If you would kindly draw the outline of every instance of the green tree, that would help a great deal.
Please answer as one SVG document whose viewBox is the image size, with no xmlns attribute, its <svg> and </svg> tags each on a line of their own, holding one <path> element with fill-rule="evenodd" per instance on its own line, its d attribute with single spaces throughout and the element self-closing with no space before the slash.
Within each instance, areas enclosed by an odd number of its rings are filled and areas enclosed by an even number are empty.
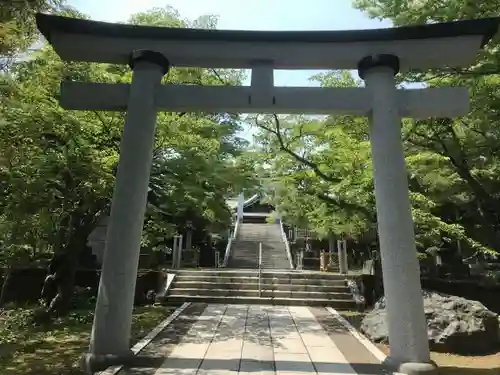
<svg viewBox="0 0 500 375">
<path fill-rule="evenodd" d="M 324 119 L 311 117 L 272 118 L 259 122 L 258 145 L 266 167 L 266 173 L 274 189 L 274 201 L 289 223 L 311 229 L 323 236 L 345 234 L 355 238 L 376 228 L 375 202 L 373 192 L 371 159 L 367 119 L 350 116 L 330 116 Z M 443 214 L 444 200 L 450 201 L 450 183 L 454 181 L 451 171 L 442 169 L 447 160 L 437 153 L 417 149 L 407 140 L 407 159 L 413 215 L 416 227 L 417 246 L 421 251 L 449 246 L 460 241 L 473 251 L 489 252 L 489 246 L 478 237 L 473 235 L 454 217 L 450 218 Z M 360 85 L 346 72 L 330 72 L 313 77 L 324 86 L 347 87 Z M 406 137 L 412 137 L 412 124 L 405 121 Z M 463 194 L 463 186 L 456 186 L 457 195 Z"/>
<path fill-rule="evenodd" d="M 9 70 L 1 75 L 0 130 L 0 181 L 2 185 L 0 225 L 1 259 L 5 265 L 13 266 L 28 253 L 28 262 L 46 255 L 52 256 L 45 290 L 49 295 L 47 301 L 51 312 L 64 313 L 68 305 L 79 257 L 87 251 L 86 240 L 101 215 L 108 215 L 119 151 L 119 142 L 125 114 L 113 112 L 67 111 L 58 106 L 60 79 L 80 81 L 117 82 L 130 82 L 131 73 L 127 67 L 101 64 L 62 62 L 49 46 L 45 45 L 36 51 L 30 53 L 27 59 L 15 62 Z M 240 127 L 237 115 L 221 113 L 195 114 L 160 113 L 158 117 L 154 161 L 152 168 L 148 209 L 142 245 L 154 248 L 184 226 L 187 220 L 195 220 L 203 232 L 227 227 L 232 219 L 224 200 L 246 183 L 248 173 L 238 161 L 246 143 L 237 136 Z M 238 84 L 242 74 L 231 70 L 181 69 L 172 68 L 164 82 L 204 84 L 221 84 L 221 79 Z M 164 25 L 179 25 L 179 17 L 170 9 L 164 12 L 155 9 L 132 17 L 130 22 Z M 212 27 L 211 18 L 204 17 L 199 23 Z M 69 15 L 80 16 L 76 11 L 65 11 Z M 55 283 L 55 290 L 49 293 L 51 281 Z"/>
<path fill-rule="evenodd" d="M 0 0 L 0 68 L 5 69 L 12 63 L 12 59 L 27 49 L 37 40 L 38 36 L 34 16 L 36 12 L 47 12 L 56 11 L 62 8 L 65 2 L 64 0 L 38 0 L 22 1 Z"/>
<path fill-rule="evenodd" d="M 324 236 L 347 234 L 355 236 L 374 226 L 375 216 L 373 203 L 368 139 L 365 133 L 356 134 L 366 123 L 364 119 L 345 116 L 329 117 L 325 119 L 314 117 L 293 116 L 287 117 L 270 116 L 257 119 L 256 124 L 260 130 L 257 134 L 258 147 L 268 178 L 268 182 L 273 188 L 273 201 L 288 223 L 303 227 L 307 227 Z M 323 86 L 347 87 L 357 85 L 349 73 L 330 72 L 312 77 Z"/>
<path fill-rule="evenodd" d="M 498 144 L 500 137 L 498 130 L 500 97 L 500 63 L 498 51 L 498 35 L 478 54 L 477 62 L 473 66 L 463 69 L 443 69 L 439 71 L 426 71 L 402 75 L 399 80 L 424 82 L 430 87 L 449 86 L 468 86 L 472 108 L 468 115 L 458 119 L 430 119 L 425 121 L 409 122 L 405 123 L 407 153 L 411 154 L 415 174 L 410 182 L 413 189 L 434 201 L 433 211 L 446 223 L 463 225 L 468 236 L 488 248 L 500 251 L 500 233 L 498 229 L 500 201 L 498 181 L 498 165 L 499 155 Z M 482 2 L 452 0 L 440 1 L 357 0 L 353 3 L 360 9 L 365 11 L 372 17 L 389 19 L 397 26 L 497 16 L 500 3 L 496 0 L 480 1 Z"/>
</svg>

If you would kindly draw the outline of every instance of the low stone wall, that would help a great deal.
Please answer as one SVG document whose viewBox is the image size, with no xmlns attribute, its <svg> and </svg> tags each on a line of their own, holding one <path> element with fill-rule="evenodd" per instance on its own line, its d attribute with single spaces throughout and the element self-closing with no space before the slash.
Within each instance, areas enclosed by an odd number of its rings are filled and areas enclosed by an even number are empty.
<svg viewBox="0 0 500 375">
<path fill-rule="evenodd" d="M 5 302 L 28 303 L 35 303 L 40 297 L 41 291 L 45 277 L 47 276 L 47 272 L 45 268 L 24 268 L 17 269 L 12 272 L 10 280 L 7 286 Z M 166 275 L 161 271 L 152 270 L 144 271 L 139 271 L 136 284 L 136 293 L 135 304 L 141 304 L 145 302 L 148 291 L 153 290 L 156 292 L 161 285 L 163 285 Z M 75 287 L 90 288 L 92 294 L 97 295 L 100 276 L 100 270 L 89 270 L 85 269 L 76 271 L 75 282 Z"/>
</svg>

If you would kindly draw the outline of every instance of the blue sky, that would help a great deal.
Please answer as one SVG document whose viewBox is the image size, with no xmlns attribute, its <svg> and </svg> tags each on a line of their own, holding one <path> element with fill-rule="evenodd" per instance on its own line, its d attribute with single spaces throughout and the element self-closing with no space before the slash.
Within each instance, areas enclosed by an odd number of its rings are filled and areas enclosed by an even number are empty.
<svg viewBox="0 0 500 375">
<path fill-rule="evenodd" d="M 210 14 L 219 16 L 218 29 L 263 30 L 334 30 L 367 29 L 390 27 L 392 22 L 386 20 L 382 21 L 369 19 L 364 13 L 353 8 L 350 0 L 313 0 L 303 1 L 281 0 L 114 0 L 69 0 L 70 4 L 95 20 L 111 22 L 124 21 L 132 14 L 150 9 L 154 7 L 163 7 L 169 5 L 178 10 L 182 18 L 195 19 L 202 15 Z M 309 81 L 309 77 L 319 71 L 301 70 L 303 71 L 275 71 L 275 86 L 313 86 L 317 84 Z M 251 128 L 246 126 L 241 136 L 251 141 L 253 132 Z"/>
<path fill-rule="evenodd" d="M 142 0 L 74 0 L 69 3 L 96 20 L 113 22 L 126 20 L 131 14 L 149 9 L 153 7 L 162 7 L 169 5 L 177 9 L 183 18 L 194 19 L 205 14 L 214 14 L 219 16 L 218 29 L 265 30 L 336 30 L 359 29 L 370 29 L 392 26 L 390 21 L 371 20 L 366 15 L 352 7 L 351 0 L 313 0 L 303 1 L 283 0 Z M 306 86 L 315 85 L 307 80 L 316 71 L 275 71 L 275 86 Z"/>
</svg>

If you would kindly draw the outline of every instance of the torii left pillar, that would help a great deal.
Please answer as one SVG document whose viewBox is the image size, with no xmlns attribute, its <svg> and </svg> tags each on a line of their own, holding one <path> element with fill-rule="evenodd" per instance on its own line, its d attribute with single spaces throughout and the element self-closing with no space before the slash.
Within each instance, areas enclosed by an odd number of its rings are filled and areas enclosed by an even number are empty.
<svg viewBox="0 0 500 375">
<path fill-rule="evenodd" d="M 113 364 L 121 362 L 130 355 L 130 339 L 132 316 L 141 239 L 147 199 L 147 195 L 154 141 L 156 118 L 155 94 L 163 76 L 167 73 L 169 66 L 168 60 L 161 54 L 153 51 L 140 50 L 132 53 L 130 63 L 133 73 L 127 107 L 127 112 L 120 147 L 120 157 L 112 204 L 97 300 L 89 353 L 83 357 L 83 366 L 88 373 L 99 371 Z"/>
</svg>

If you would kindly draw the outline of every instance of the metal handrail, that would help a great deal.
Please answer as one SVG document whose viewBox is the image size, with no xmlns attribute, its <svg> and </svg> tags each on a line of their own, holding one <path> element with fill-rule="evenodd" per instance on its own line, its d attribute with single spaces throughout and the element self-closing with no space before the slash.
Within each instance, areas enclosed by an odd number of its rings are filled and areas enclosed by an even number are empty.
<svg viewBox="0 0 500 375">
<path fill-rule="evenodd" d="M 282 238 L 285 245 L 285 248 L 287 253 L 287 257 L 289 261 L 290 269 L 294 269 L 293 259 L 292 256 L 289 242 L 283 227 L 283 223 L 281 219 L 280 218 L 279 222 Z"/>
<path fill-rule="evenodd" d="M 262 269 L 262 243 L 259 243 L 258 265 L 258 281 L 259 297 L 263 296 L 262 295 L 261 281 Z"/>
<path fill-rule="evenodd" d="M 220 261 L 220 257 L 219 252 L 215 252 L 215 267 L 217 268 L 221 267 Z"/>
<path fill-rule="evenodd" d="M 239 218 L 237 217 L 234 228 L 233 237 L 233 239 L 236 239 L 238 230 L 239 228 Z"/>
<path fill-rule="evenodd" d="M 226 267 L 230 256 L 231 250 L 232 240 L 232 236 L 229 236 L 227 245 L 226 246 L 225 253 L 222 265 L 223 268 Z"/>
<path fill-rule="evenodd" d="M 297 269 L 299 270 L 303 270 L 303 265 L 304 253 L 303 251 L 299 251 L 297 254 Z"/>
<path fill-rule="evenodd" d="M 226 246 L 222 267 L 224 268 L 226 267 L 229 260 L 229 258 L 231 254 L 231 249 L 233 240 L 236 239 L 238 228 L 239 230 L 239 218 L 237 218 L 235 224 L 234 232 L 228 237 L 228 242 Z"/>
</svg>

